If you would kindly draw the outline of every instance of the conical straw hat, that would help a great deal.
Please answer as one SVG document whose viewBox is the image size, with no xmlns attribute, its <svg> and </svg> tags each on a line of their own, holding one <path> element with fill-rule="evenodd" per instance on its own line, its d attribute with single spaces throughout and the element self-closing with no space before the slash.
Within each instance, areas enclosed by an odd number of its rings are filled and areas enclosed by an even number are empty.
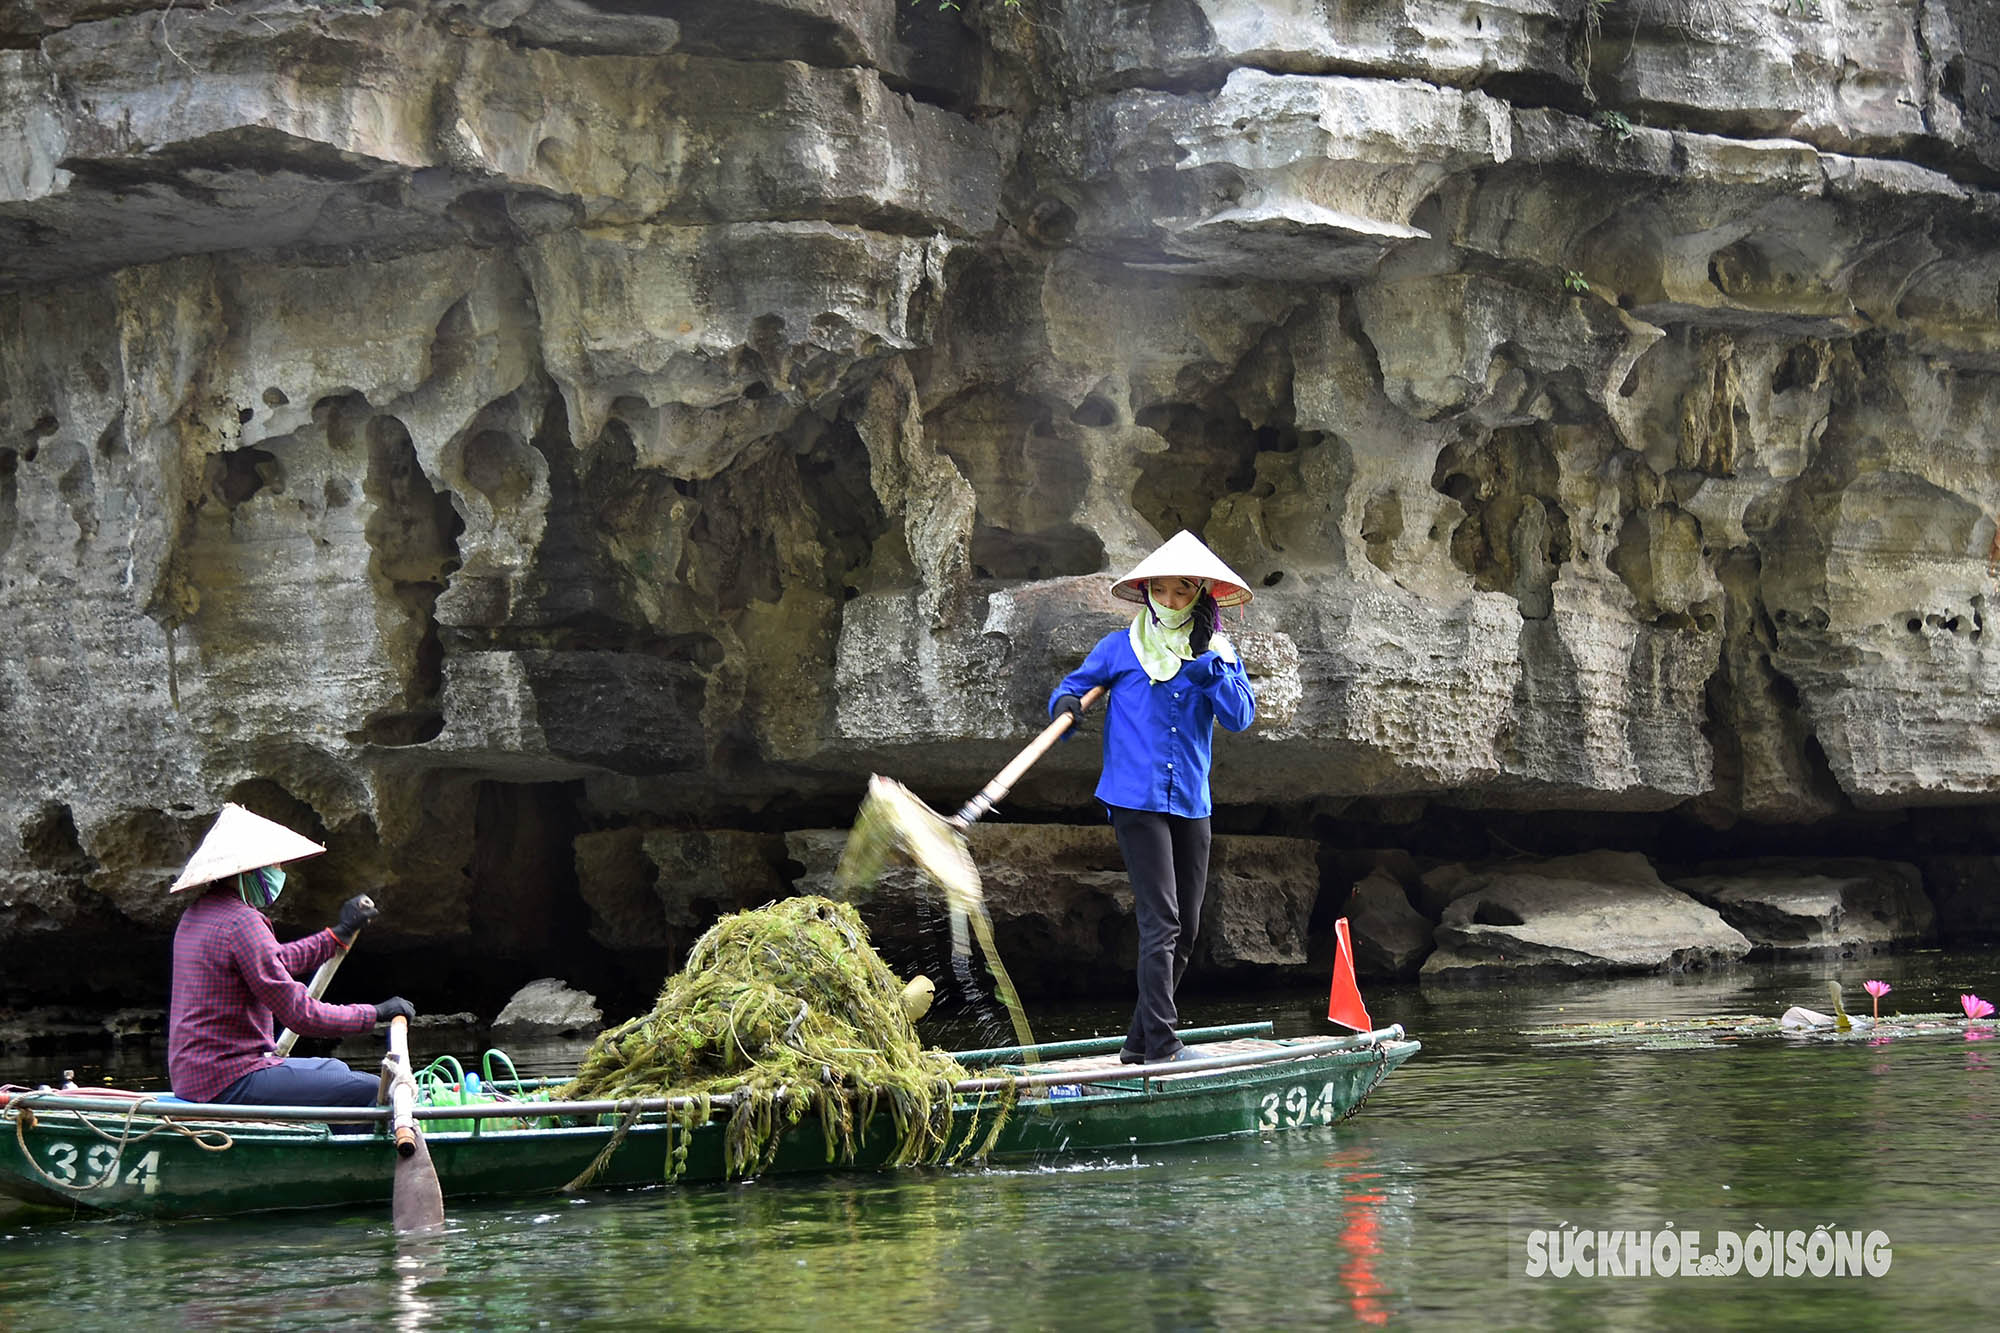
<svg viewBox="0 0 2000 1333">
<path fill-rule="evenodd" d="M 1243 578 L 1225 564 L 1191 532 L 1184 529 L 1163 544 L 1113 585 L 1112 592 L 1122 599 L 1142 604 L 1146 601 L 1145 583 L 1152 578 L 1177 576 L 1205 582 L 1219 607 L 1247 604 L 1253 598 Z"/>
<path fill-rule="evenodd" d="M 169 892 L 175 893 L 244 871 L 270 866 L 323 853 L 326 848 L 236 804 L 226 803 L 206 836 Z"/>
</svg>

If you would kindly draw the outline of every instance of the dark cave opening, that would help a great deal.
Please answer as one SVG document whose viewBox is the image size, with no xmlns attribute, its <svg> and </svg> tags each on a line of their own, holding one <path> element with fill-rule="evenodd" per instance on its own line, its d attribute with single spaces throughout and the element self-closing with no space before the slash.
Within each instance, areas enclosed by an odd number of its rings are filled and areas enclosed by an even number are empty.
<svg viewBox="0 0 2000 1333">
<path fill-rule="evenodd" d="M 1642 854 L 1666 880 L 1694 873 L 1706 863 L 1781 857 L 1825 864 L 1851 859 L 1913 863 L 1938 911 L 1938 942 L 1948 948 L 2000 942 L 1989 904 L 2000 890 L 2000 804 L 1848 812 L 1822 821 L 1793 825 L 1708 823 L 1689 808 L 1652 812 L 1487 809 L 1401 796 L 1216 806 L 1215 833 L 1310 838 L 1319 846 L 1319 879 L 1307 929 L 1316 951 L 1305 968 L 1207 970 L 1190 982 L 1207 994 L 1298 983 L 1322 964 L 1316 946 L 1362 877 L 1385 866 L 1403 880 L 1444 864 L 1526 862 L 1605 850 Z M 354 1003 L 403 994 L 424 1014 L 464 1014 L 488 1024 L 515 991 L 535 978 L 554 977 L 595 995 L 608 1023 L 645 1011 L 698 934 L 720 914 L 754 902 L 703 899 L 694 919 L 638 947 L 609 947 L 592 934 L 592 912 L 577 879 L 576 838 L 604 821 L 590 814 L 581 784 L 478 784 L 473 845 L 471 914 L 466 935 L 450 942 L 358 948 L 336 982 L 335 1000 Z M 75 1046 L 113 1040 L 102 1015 L 156 1008 L 163 1029 L 171 923 L 150 937 L 109 916 L 90 931 L 65 930 L 65 938 L 0 980 L 0 1006 L 85 1016 L 48 1037 Z M 1030 1001 L 1124 995 L 1129 969 L 1114 955 L 1124 922 L 1113 913 L 1098 923 L 1107 951 L 1101 967 L 1037 971 L 1038 925 L 1032 917 L 999 931 L 1002 952 Z M 907 903 L 877 914 L 878 948 L 903 972 L 950 975 L 943 912 Z M 709 809 L 703 826 L 770 834 L 792 829 L 847 827 L 853 801 L 793 799 L 761 808 Z M 1005 813 L 1017 825 L 1093 823 L 1096 808 L 1022 808 Z M 775 865 L 780 882 L 803 868 Z"/>
</svg>

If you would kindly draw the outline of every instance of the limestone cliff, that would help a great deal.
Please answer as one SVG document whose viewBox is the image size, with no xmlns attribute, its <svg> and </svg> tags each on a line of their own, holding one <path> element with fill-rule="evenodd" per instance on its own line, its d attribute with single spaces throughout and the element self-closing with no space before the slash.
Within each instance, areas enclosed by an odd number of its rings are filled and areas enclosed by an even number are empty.
<svg viewBox="0 0 2000 1333">
<path fill-rule="evenodd" d="M 1239 848 L 1231 911 L 1277 913 L 1269 947 L 1228 942 L 1214 965 L 1303 962 L 1322 874 L 1335 907 L 1355 878 L 1311 843 L 1395 842 L 1422 857 L 1439 818 L 1643 819 L 1660 855 L 1680 830 L 1888 827 L 2000 797 L 2000 656 L 1984 638 L 2000 537 L 2000 24 L 1980 0 L 979 0 L 959 12 L 888 0 L 327 0 L 0 0 L 0 832 L 0 1001 L 69 987 L 156 992 L 171 875 L 222 799 L 240 799 L 329 843 L 283 906 L 302 925 L 364 887 L 385 900 L 380 940 L 505 989 L 554 955 L 655 966 L 716 910 L 783 892 L 814 868 L 781 835 L 845 822 L 870 770 L 955 802 L 1033 734 L 1049 684 L 1118 618 L 1102 582 L 1180 526 L 1201 532 L 1259 594 L 1239 626 L 1264 717 L 1218 749 L 1223 827 L 1272 839 Z M 1019 791 L 1016 815 L 1087 824 L 1093 755 L 1067 745 Z M 1115 894 L 1096 860 L 1071 893 L 1072 928 L 1098 932 Z"/>
</svg>

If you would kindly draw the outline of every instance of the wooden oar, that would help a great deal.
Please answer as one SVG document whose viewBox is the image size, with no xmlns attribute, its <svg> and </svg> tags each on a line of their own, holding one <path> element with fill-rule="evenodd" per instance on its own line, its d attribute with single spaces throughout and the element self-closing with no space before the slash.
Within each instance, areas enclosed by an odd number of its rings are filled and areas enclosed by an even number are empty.
<svg viewBox="0 0 2000 1333">
<path fill-rule="evenodd" d="M 323 998 L 330 982 L 358 938 L 359 928 L 348 941 L 346 947 L 339 950 L 320 965 L 308 986 L 309 996 L 316 1001 Z M 280 1034 L 273 1048 L 274 1054 L 281 1059 L 287 1057 L 298 1040 L 299 1033 L 286 1028 Z M 364 906 L 370 910 L 374 907 L 372 900 L 364 895 L 362 899 Z"/>
<path fill-rule="evenodd" d="M 391 1124 L 396 1148 L 392 1198 L 392 1218 L 396 1232 L 403 1233 L 440 1229 L 445 1223 L 441 1186 L 424 1138 L 414 1118 L 415 1090 L 407 1076 L 410 1069 L 407 1036 L 408 1020 L 400 1015 L 391 1020 L 389 1034 L 390 1057 L 398 1066 L 399 1076 L 390 1081 Z"/>
</svg>

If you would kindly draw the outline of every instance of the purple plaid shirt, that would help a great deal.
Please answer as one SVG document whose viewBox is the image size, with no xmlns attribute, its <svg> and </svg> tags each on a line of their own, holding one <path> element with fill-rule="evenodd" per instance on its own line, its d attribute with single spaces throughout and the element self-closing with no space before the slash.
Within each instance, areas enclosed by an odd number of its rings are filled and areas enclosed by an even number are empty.
<svg viewBox="0 0 2000 1333">
<path fill-rule="evenodd" d="M 296 976 L 316 967 L 342 947 L 329 928 L 280 946 L 266 917 L 231 890 L 209 890 L 183 913 L 174 939 L 168 1063 L 173 1094 L 189 1101 L 209 1101 L 245 1075 L 281 1063 L 273 1053 L 273 1019 L 305 1036 L 335 1036 L 370 1031 L 377 1023 L 373 1004 L 330 1005 L 314 999 Z"/>
</svg>

